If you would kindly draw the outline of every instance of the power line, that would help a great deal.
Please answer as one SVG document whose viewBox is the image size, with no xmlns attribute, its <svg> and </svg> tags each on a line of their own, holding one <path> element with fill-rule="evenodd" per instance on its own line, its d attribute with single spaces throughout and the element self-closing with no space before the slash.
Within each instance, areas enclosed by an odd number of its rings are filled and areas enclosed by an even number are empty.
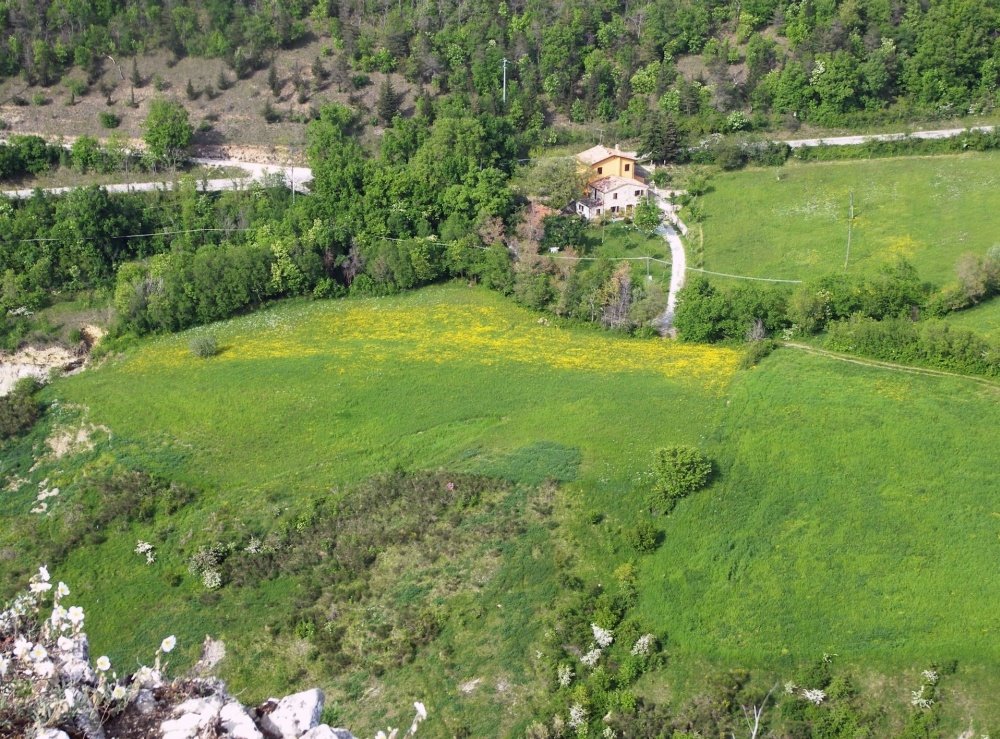
<svg viewBox="0 0 1000 739">
<path fill-rule="evenodd" d="M 687 271 L 697 272 L 701 273 L 730 278 L 779 283 L 800 284 L 803 280 L 776 279 L 772 278 L 755 277 L 731 274 L 711 271 L 699 268 L 687 267 Z"/>
<path fill-rule="evenodd" d="M 43 242 L 66 241 L 86 241 L 110 239 L 128 239 L 149 237 L 167 235 L 175 235 L 191 233 L 216 232 L 229 232 L 247 230 L 248 226 L 224 228 L 208 228 L 167 231 L 121 235 L 105 236 L 72 237 L 68 238 L 46 237 L 42 238 L 20 239 L 9 243 Z"/>
</svg>

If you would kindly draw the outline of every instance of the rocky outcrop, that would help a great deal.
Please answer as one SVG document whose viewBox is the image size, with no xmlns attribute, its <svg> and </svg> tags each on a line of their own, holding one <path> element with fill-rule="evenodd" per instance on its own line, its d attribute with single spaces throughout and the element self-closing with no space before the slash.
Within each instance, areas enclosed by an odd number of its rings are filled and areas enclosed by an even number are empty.
<svg viewBox="0 0 1000 739">
<path fill-rule="evenodd" d="M 42 382 L 47 382 L 52 371 L 70 372 L 78 368 L 83 364 L 85 357 L 60 347 L 52 347 L 44 349 L 37 349 L 28 347 L 12 355 L 0 352 L 0 397 L 8 394 L 14 387 L 18 381 L 27 377 L 32 377 Z"/>
<path fill-rule="evenodd" d="M 325 699 L 323 692 L 315 689 L 276 699 L 271 699 L 259 706 L 248 708 L 228 694 L 224 684 L 218 679 L 178 680 L 146 692 L 145 700 L 138 699 L 108 726 L 108 735 L 121 739 L 276 739 L 356 739 L 349 730 L 319 723 Z M 35 739 L 62 739 L 52 735 L 39 734 Z"/>
</svg>

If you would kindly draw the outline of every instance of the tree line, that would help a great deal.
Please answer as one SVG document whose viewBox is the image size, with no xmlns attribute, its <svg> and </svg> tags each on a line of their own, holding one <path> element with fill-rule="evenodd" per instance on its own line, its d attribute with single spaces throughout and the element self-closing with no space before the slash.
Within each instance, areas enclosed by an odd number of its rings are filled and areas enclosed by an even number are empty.
<svg viewBox="0 0 1000 739">
<path fill-rule="evenodd" d="M 800 338 L 818 337 L 827 348 L 891 361 L 924 364 L 940 368 L 995 377 L 1000 376 L 1000 344 L 974 332 L 934 320 L 1000 294 L 1000 250 L 995 247 L 984 256 L 965 254 L 956 265 L 956 281 L 937 289 L 920 280 L 916 270 L 905 261 L 884 267 L 872 275 L 830 274 L 804 283 L 792 289 L 751 284 L 722 287 L 700 277 L 691 280 L 679 294 L 675 325 L 680 339 L 699 342 L 747 341 L 760 345 L 750 351 L 758 359 L 769 350 L 771 337 Z"/>
<path fill-rule="evenodd" d="M 365 78 L 367 72 L 399 73 L 422 94 L 437 97 L 456 95 L 482 111 L 503 115 L 516 130 L 540 136 L 557 113 L 579 123 L 597 122 L 618 137 L 632 137 L 672 120 L 687 136 L 814 123 L 831 126 L 988 112 L 996 106 L 1000 71 L 1000 39 L 995 32 L 1000 14 L 999 0 L 936 0 L 924 3 L 877 0 L 818 2 L 814 0 L 653 0 L 639 4 L 617 0 L 518 3 L 466 0 L 448 3 L 374 4 L 348 0 L 238 3 L 233 0 L 184 0 L 166 5 L 148 0 L 92 4 L 45 0 L 35 4 L 6 3 L 0 21 L 6 43 L 0 45 L 0 76 L 23 75 L 27 81 L 50 86 L 71 68 L 81 68 L 94 81 L 111 55 L 119 59 L 166 48 L 173 54 L 224 59 L 239 77 L 272 62 L 275 52 L 316 35 L 326 39 L 338 85 Z M 502 59 L 508 59 L 506 103 L 502 101 Z M 389 94 L 383 96 L 379 116 L 387 123 L 393 111 L 385 112 Z"/>
</svg>

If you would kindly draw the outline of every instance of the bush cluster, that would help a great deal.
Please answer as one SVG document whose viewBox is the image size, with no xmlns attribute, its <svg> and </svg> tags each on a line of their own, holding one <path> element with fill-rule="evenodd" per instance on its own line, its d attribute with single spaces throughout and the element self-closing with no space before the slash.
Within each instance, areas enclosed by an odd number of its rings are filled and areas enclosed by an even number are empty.
<svg viewBox="0 0 1000 739">
<path fill-rule="evenodd" d="M 650 506 L 655 511 L 669 513 L 681 499 L 702 488 L 707 484 L 712 474 L 713 468 L 711 461 L 697 449 L 689 446 L 678 445 L 659 449 L 655 452 L 653 467 L 653 484 L 650 493 Z"/>
<path fill-rule="evenodd" d="M 202 358 L 209 358 L 218 354 L 219 348 L 215 337 L 210 335 L 205 335 L 196 337 L 192 339 L 189 346 L 191 352 L 195 357 Z"/>
<path fill-rule="evenodd" d="M 953 371 L 996 377 L 1000 376 L 1000 342 L 987 340 L 973 332 L 936 321 L 916 323 L 906 318 L 892 318 L 880 321 L 859 316 L 829 324 L 824 345 L 829 349 L 854 353 L 889 361 L 927 365 Z"/>
<path fill-rule="evenodd" d="M 24 432 L 32 426 L 38 418 L 41 412 L 41 405 L 36 396 L 37 391 L 42 387 L 34 378 L 24 378 L 18 382 L 9 394 L 0 398 L 0 442 Z"/>
</svg>

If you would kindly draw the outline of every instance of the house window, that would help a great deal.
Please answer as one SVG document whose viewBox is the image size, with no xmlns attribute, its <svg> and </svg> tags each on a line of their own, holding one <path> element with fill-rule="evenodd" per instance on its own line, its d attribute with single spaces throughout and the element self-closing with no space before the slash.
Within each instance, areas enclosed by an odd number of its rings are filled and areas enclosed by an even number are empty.
<svg viewBox="0 0 1000 739">
<path fill-rule="evenodd" d="M 596 216 L 597 215 L 601 215 L 601 208 L 597 208 L 595 211 Z"/>
<path fill-rule="evenodd" d="M 613 213 L 617 213 L 619 211 L 619 207 L 617 206 L 612 206 L 611 208 L 611 212 Z"/>
<path fill-rule="evenodd" d="M 617 192 L 613 194 L 613 199 L 618 199 L 618 194 Z"/>
<path fill-rule="evenodd" d="M 641 192 L 640 190 L 636 190 L 634 193 L 635 196 L 638 197 L 639 197 Z"/>
<path fill-rule="evenodd" d="M 599 174 L 599 175 L 603 173 L 603 167 L 598 167 L 597 170 L 597 174 Z"/>
<path fill-rule="evenodd" d="M 630 163 L 626 163 L 624 166 L 624 170 L 625 172 L 629 172 L 630 170 Z"/>
</svg>

